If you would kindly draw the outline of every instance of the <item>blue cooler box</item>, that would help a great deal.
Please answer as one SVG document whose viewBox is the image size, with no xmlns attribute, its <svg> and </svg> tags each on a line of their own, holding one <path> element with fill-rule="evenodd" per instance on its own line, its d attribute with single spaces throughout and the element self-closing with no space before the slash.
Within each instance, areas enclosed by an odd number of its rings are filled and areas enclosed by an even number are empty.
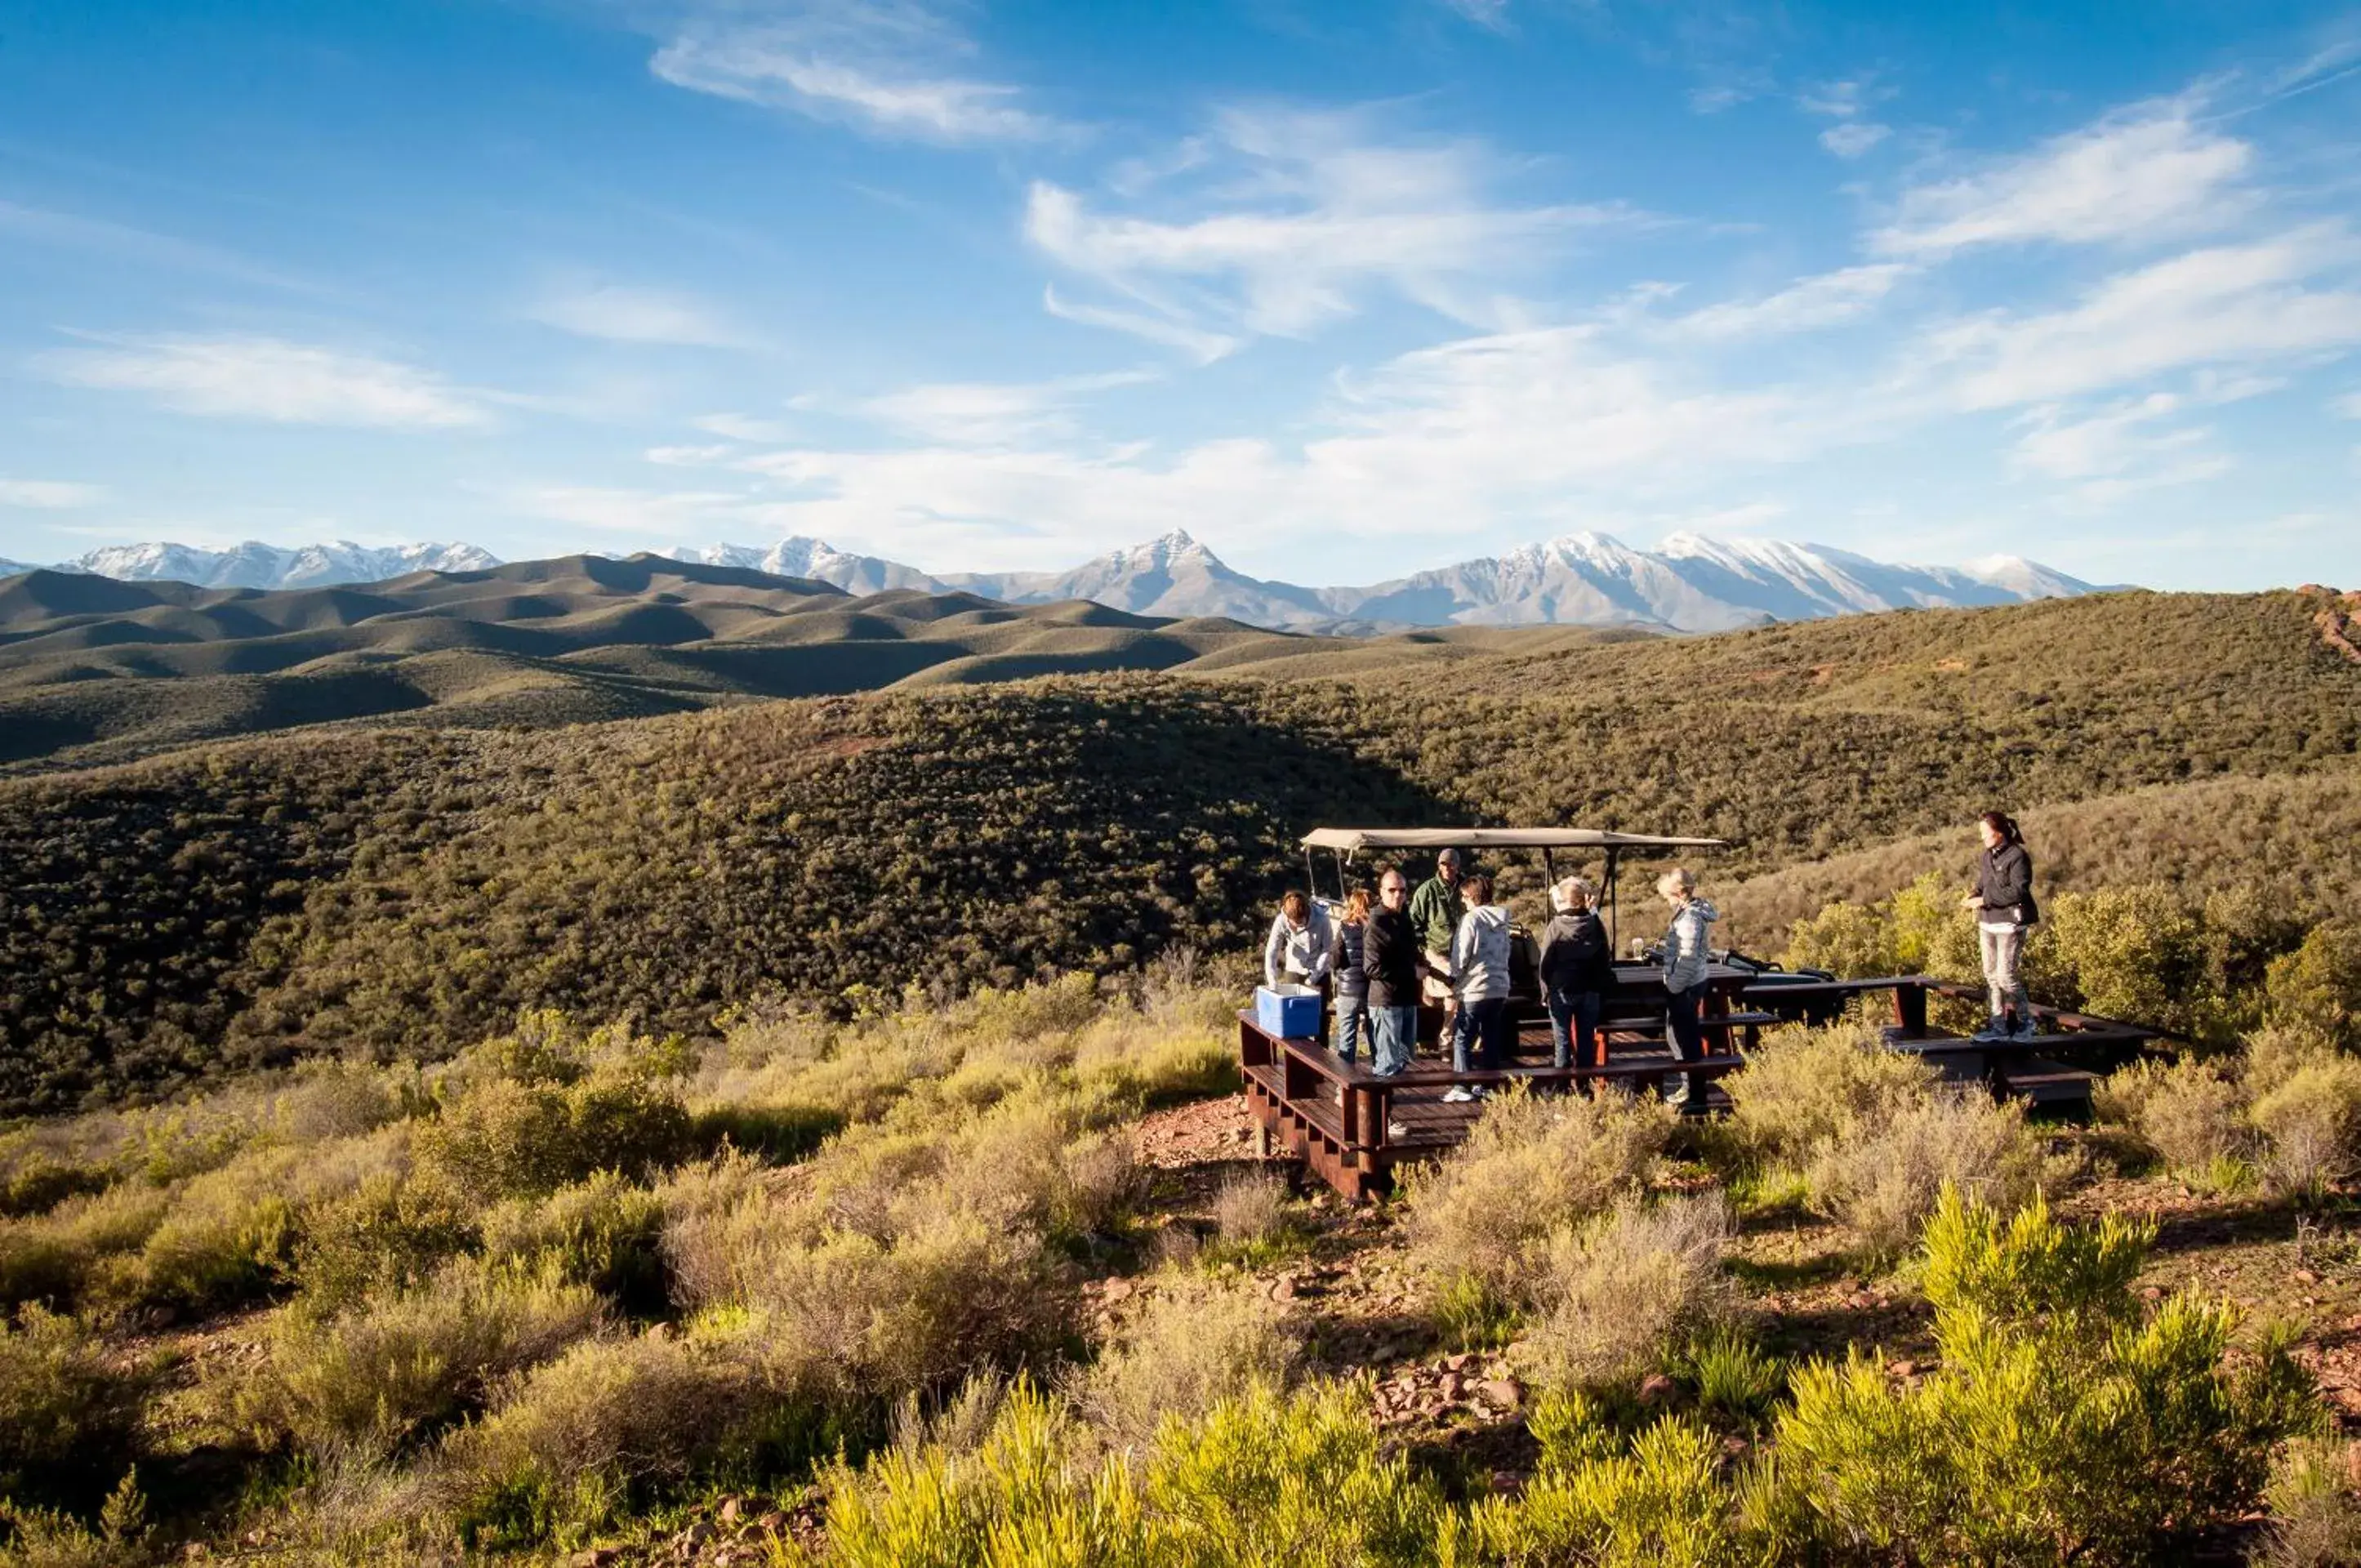
<svg viewBox="0 0 2361 1568">
<path fill-rule="evenodd" d="M 1314 988 L 1297 985 L 1284 985 L 1277 987 L 1257 987 L 1256 994 L 1256 1014 L 1258 1026 L 1267 1033 L 1282 1037 L 1317 1037 L 1320 1026 L 1321 993 Z"/>
</svg>

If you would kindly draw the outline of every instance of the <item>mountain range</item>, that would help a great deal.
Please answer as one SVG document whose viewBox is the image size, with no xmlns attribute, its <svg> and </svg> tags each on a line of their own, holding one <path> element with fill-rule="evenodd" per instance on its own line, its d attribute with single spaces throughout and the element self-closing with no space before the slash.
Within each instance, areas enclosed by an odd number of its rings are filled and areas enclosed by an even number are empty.
<svg viewBox="0 0 2361 1568">
<path fill-rule="evenodd" d="M 1891 565 L 1829 546 L 1675 533 L 1651 553 L 1598 532 L 1582 532 L 1368 586 L 1311 587 L 1237 573 L 1184 531 L 1104 554 L 1069 571 L 931 575 L 915 566 L 796 536 L 767 547 L 728 544 L 665 551 L 664 558 L 827 584 L 857 596 L 907 589 L 925 594 L 962 593 L 1019 605 L 1087 599 L 1135 614 L 1173 618 L 1224 618 L 1271 629 L 1369 634 L 1420 627 L 1560 624 L 1697 632 L 1898 609 L 1993 605 L 2094 592 L 2092 586 L 2020 557 L 1995 557 L 1956 567 Z M 286 588 L 379 581 L 419 571 L 477 572 L 500 564 L 489 552 L 463 543 L 368 547 L 341 543 L 287 549 L 252 543 L 221 553 L 167 543 L 105 547 L 53 569 L 135 581 L 177 581 L 214 587 Z M 31 569 L 0 561 L 0 574 Z"/>
</svg>

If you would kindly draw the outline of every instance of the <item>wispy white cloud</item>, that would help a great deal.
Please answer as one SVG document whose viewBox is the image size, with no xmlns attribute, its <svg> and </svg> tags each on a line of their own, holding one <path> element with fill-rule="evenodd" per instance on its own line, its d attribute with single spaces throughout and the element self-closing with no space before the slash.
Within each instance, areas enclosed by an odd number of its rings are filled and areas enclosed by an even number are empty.
<svg viewBox="0 0 2361 1568">
<path fill-rule="evenodd" d="M 1049 315 L 1078 323 L 1118 331 L 1180 351 L 1198 364 L 1209 364 L 1238 350 L 1246 341 L 1243 336 L 1199 328 L 1185 322 L 1148 311 L 1071 302 L 1059 294 L 1054 285 L 1045 286 L 1044 307 Z"/>
<path fill-rule="evenodd" d="M 789 439 L 790 429 L 785 422 L 730 412 L 722 412 L 698 417 L 691 422 L 695 428 L 734 441 L 751 443 L 777 443 Z"/>
<path fill-rule="evenodd" d="M 221 248 L 123 224 L 0 200 L 0 233 L 28 242 L 126 259 L 137 263 L 268 288 L 315 294 L 328 292 L 321 284 Z"/>
<path fill-rule="evenodd" d="M 1890 127 L 1883 124 L 1864 121 L 1847 121 L 1822 131 L 1817 138 L 1821 146 L 1835 156 L 1850 160 L 1864 156 L 1886 139 L 1891 134 Z"/>
<path fill-rule="evenodd" d="M 1676 336 L 1708 340 L 1726 340 L 1780 334 L 1835 325 L 1857 319 L 1874 311 L 1915 268 L 1903 263 L 1874 263 L 1846 268 L 1798 280 L 1786 289 L 1759 300 L 1727 302 L 1702 308 L 1673 321 L 1667 330 Z"/>
<path fill-rule="evenodd" d="M 555 289 L 533 303 L 526 313 L 532 319 L 578 335 L 620 342 L 720 347 L 737 345 L 747 341 L 701 302 L 672 291 L 615 284 L 582 283 Z"/>
<path fill-rule="evenodd" d="M 2361 392 L 2355 392 L 2336 399 L 2330 404 L 2332 411 L 2344 418 L 2361 421 Z"/>
<path fill-rule="evenodd" d="M 1649 221 L 1616 203 L 1516 206 L 1488 200 L 1493 161 L 1482 145 L 1466 140 L 1421 145 L 1378 140 L 1370 115 L 1232 109 L 1220 116 L 1186 188 L 1138 204 L 1154 210 L 1108 214 L 1074 191 L 1043 180 L 1032 185 L 1024 216 L 1026 236 L 1058 266 L 1121 297 L 1123 306 L 1058 300 L 1058 313 L 1155 336 L 1152 322 L 1199 353 L 1237 334 L 1301 336 L 1356 313 L 1371 291 L 1389 291 L 1473 325 L 1499 325 L 1514 313 L 1497 290 L 1577 233 Z"/>
<path fill-rule="evenodd" d="M 2138 242 L 2180 237 L 2225 227 L 2252 204 L 2238 184 L 2253 165 L 2254 148 L 2199 120 L 2195 100 L 2183 98 L 2116 115 L 1964 178 L 1914 188 L 1904 194 L 1893 223 L 1872 236 L 1873 248 L 1894 257 L 1938 257 L 1979 246 L 2047 241 L 2081 244 Z"/>
<path fill-rule="evenodd" d="M 1077 433 L 1071 411 L 1090 394 L 1159 378 L 1150 372 L 1127 371 L 1061 378 L 1037 383 L 938 383 L 913 387 L 864 400 L 857 408 L 864 416 L 919 438 L 955 444 L 1004 445 L 1022 441 L 1066 437 Z"/>
<path fill-rule="evenodd" d="M 1443 0 L 1444 4 L 1470 22 L 1492 31 L 1504 33 L 1510 30 L 1510 0 Z"/>
<path fill-rule="evenodd" d="M 2117 403 L 2092 414 L 2078 415 L 2057 404 L 2037 408 L 2026 416 L 2010 460 L 2018 474 L 2074 482 L 2076 497 L 2086 501 L 2110 503 L 2131 491 L 2200 481 L 2225 474 L 2233 465 L 2226 455 L 2207 446 L 2214 434 L 2210 427 L 2169 422 L 2187 411 L 2189 400 L 2170 392 L 2156 392 Z"/>
<path fill-rule="evenodd" d="M 100 505 L 110 497 L 104 487 L 77 482 L 0 478 L 0 508 L 44 510 L 74 510 Z"/>
<path fill-rule="evenodd" d="M 709 6 L 673 28 L 651 61 L 653 73 L 675 85 L 849 125 L 881 137 L 945 143 L 1039 140 L 1065 134 L 1071 127 L 1026 105 L 1019 87 L 974 77 L 960 69 L 975 48 L 947 16 L 913 0 L 795 0 L 754 7 Z"/>
<path fill-rule="evenodd" d="M 2334 280 L 2348 276 L 2357 258 L 2355 242 L 2340 229 L 2315 226 L 2249 244 L 2202 248 L 2110 278 L 2066 309 L 2024 315 L 2001 311 L 1933 330 L 1913 346 L 1912 361 L 1948 383 L 1960 407 L 1987 409 L 2060 399 L 2128 384 L 2173 369 L 2206 366 L 2236 367 L 2334 354 L 2361 344 L 2361 289 Z"/>
<path fill-rule="evenodd" d="M 55 380 L 76 386 L 145 393 L 170 408 L 194 414 L 288 422 L 412 430 L 485 426 L 491 419 L 480 395 L 458 389 L 430 372 L 389 359 L 266 336 L 184 334 L 139 337 L 88 334 L 93 346 L 58 350 L 36 356 L 34 367 Z"/>
<path fill-rule="evenodd" d="M 661 445 L 649 448 L 642 455 L 652 464 L 669 466 L 714 466 L 724 463 L 741 450 L 731 444 L 703 445 Z"/>
</svg>

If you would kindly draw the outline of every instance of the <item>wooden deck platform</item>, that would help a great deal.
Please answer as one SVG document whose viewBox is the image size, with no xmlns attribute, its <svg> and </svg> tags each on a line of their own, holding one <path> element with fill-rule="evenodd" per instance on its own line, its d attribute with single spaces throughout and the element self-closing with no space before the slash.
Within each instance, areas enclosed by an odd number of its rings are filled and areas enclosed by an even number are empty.
<svg viewBox="0 0 2361 1568">
<path fill-rule="evenodd" d="M 1399 1165 L 1439 1155 L 1464 1141 L 1483 1103 L 1444 1099 L 1454 1086 L 1496 1088 L 1521 1081 L 1543 1092 L 1567 1092 L 1596 1082 L 1655 1092 L 1684 1070 L 1715 1080 L 1741 1068 L 1761 1028 L 1783 1020 L 1824 1017 L 1864 992 L 1891 992 L 1894 1021 L 1884 1030 L 1889 1046 L 1927 1058 L 1949 1078 L 2067 1113 L 2086 1106 L 2094 1075 L 2129 1059 L 2159 1037 L 2155 1032 L 2113 1020 L 2038 1008 L 2043 1032 L 2031 1040 L 1975 1041 L 1927 1025 L 1929 996 L 1980 992 L 1917 975 L 1856 981 L 1763 981 L 1724 970 L 1718 977 L 1715 1005 L 1708 1020 L 1709 1054 L 1699 1063 L 1680 1064 L 1666 1047 L 1661 1025 L 1623 997 L 1604 1028 L 1606 1066 L 1590 1069 L 1554 1068 L 1546 1017 L 1521 1016 L 1513 1060 L 1500 1071 L 1455 1073 L 1447 1062 L 1422 1056 L 1402 1074 L 1380 1079 L 1363 1062 L 1347 1067 L 1320 1039 L 1275 1036 L 1259 1028 L 1251 1011 L 1239 1014 L 1244 1091 L 1259 1127 L 1264 1152 L 1296 1155 L 1335 1189 L 1356 1202 L 1391 1191 Z M 1715 1111 L 1729 1107 L 1727 1093 L 1709 1086 L 1708 1103 Z"/>
</svg>

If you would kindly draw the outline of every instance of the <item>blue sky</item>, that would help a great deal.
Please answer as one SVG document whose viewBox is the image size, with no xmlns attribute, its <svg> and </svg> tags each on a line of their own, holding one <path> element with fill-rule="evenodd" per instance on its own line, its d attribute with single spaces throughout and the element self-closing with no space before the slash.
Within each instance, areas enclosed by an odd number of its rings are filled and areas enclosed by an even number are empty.
<svg viewBox="0 0 2361 1568">
<path fill-rule="evenodd" d="M 1649 546 L 1675 530 L 1800 539 L 1919 562 L 2021 553 L 2093 580 L 2242 588 L 2361 574 L 2361 9 L 2255 0 L 2092 5 L 1724 5 L 1707 0 L 1212 0 L 1190 5 L 879 0 L 242 0 L 236 5 L 0 0 L 0 557 L 43 562 L 126 541 L 471 540 L 507 557 L 811 535 L 939 570 L 1049 567 L 1183 526 L 1243 570 L 1301 581 L 1363 582 L 1584 529 Z"/>
</svg>

